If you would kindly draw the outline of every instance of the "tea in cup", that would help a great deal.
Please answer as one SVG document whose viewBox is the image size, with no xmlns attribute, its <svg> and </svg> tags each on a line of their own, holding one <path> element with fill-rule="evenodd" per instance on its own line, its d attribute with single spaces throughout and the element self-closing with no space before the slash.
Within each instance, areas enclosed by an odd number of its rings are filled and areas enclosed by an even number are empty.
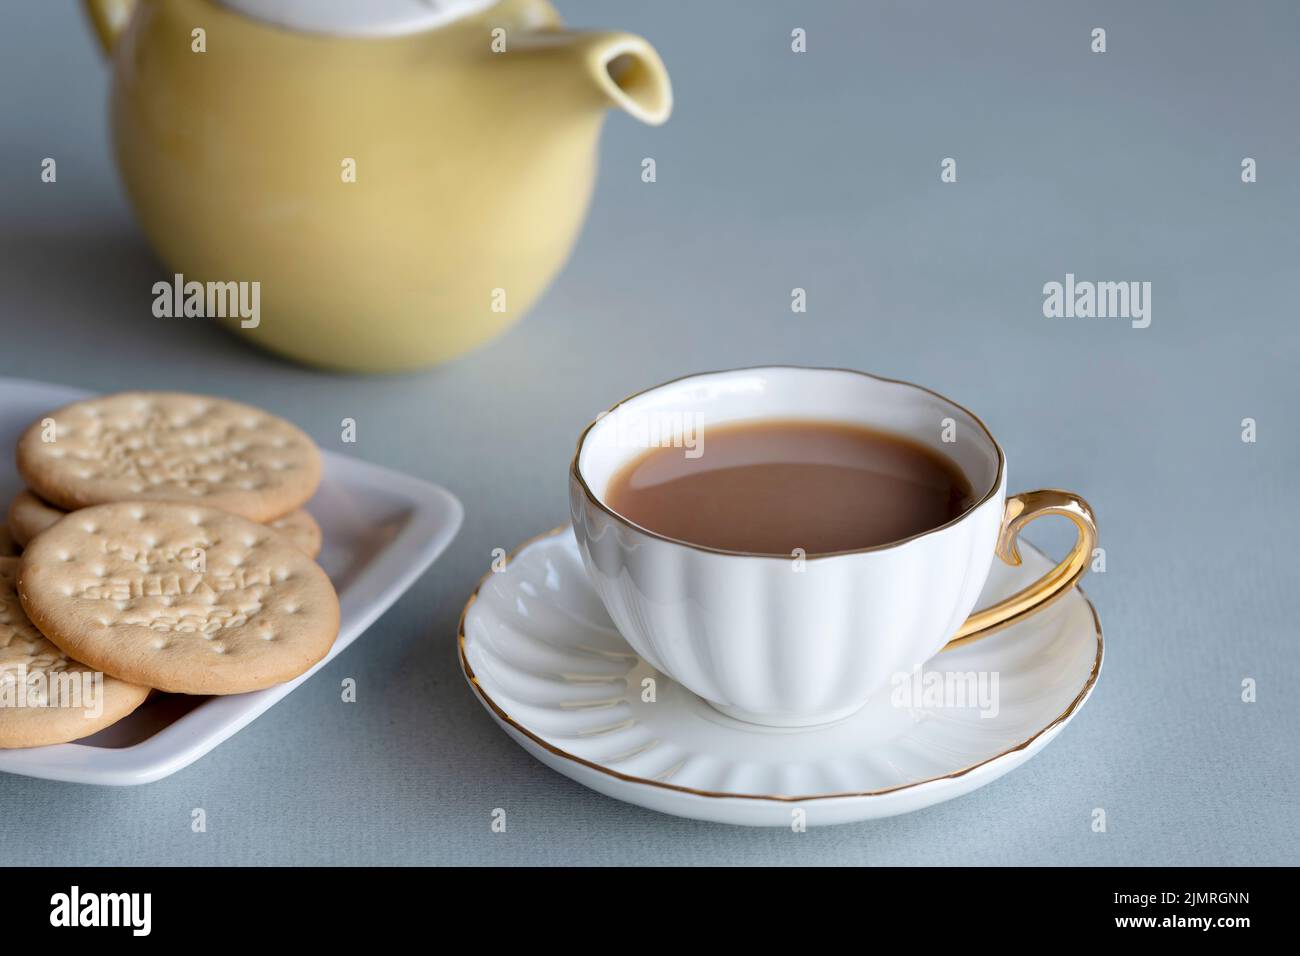
<svg viewBox="0 0 1300 956">
<path fill-rule="evenodd" d="M 851 715 L 894 675 L 911 673 L 945 647 L 975 640 L 1024 618 L 1063 594 L 1084 574 L 1096 541 L 1095 521 L 1085 500 L 1066 491 L 1048 490 L 1006 496 L 1006 455 L 983 423 L 965 408 L 924 387 L 849 370 L 773 366 L 693 375 L 639 393 L 611 408 L 582 432 L 570 470 L 570 507 L 578 545 L 595 590 L 624 638 L 646 661 L 730 717 L 775 727 L 827 723 Z M 1026 522 L 1051 513 L 1072 519 L 1079 534 L 1069 556 L 1039 581 L 993 606 L 972 613 L 995 557 L 1019 565 L 1016 537 Z"/>
</svg>

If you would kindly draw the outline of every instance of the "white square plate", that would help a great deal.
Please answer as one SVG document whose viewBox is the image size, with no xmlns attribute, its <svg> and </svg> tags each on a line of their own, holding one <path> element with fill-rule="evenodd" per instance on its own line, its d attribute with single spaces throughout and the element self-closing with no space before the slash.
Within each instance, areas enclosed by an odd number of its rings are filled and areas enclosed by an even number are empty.
<svg viewBox="0 0 1300 956">
<path fill-rule="evenodd" d="M 80 742 L 37 748 L 0 751 L 0 771 L 65 781 L 109 785 L 134 785 L 155 781 L 184 768 L 239 731 L 340 654 L 404 593 L 450 543 L 460 526 L 464 511 L 455 496 L 439 486 L 338 454 L 323 451 L 324 473 L 320 488 L 307 507 L 323 529 L 324 546 L 318 560 L 333 581 L 340 597 L 341 623 L 339 636 L 325 659 L 293 681 L 253 693 L 221 697 L 157 695 L 124 720 Z M 0 378 L 0 514 L 21 486 L 10 454 L 21 431 L 41 414 L 89 395 L 85 392 L 59 385 Z"/>
</svg>

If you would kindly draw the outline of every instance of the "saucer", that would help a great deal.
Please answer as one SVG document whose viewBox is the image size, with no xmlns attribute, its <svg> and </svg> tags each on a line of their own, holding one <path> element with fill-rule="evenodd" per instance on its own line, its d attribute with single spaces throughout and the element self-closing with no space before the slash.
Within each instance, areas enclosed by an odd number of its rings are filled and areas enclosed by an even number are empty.
<svg viewBox="0 0 1300 956">
<path fill-rule="evenodd" d="M 969 793 L 1019 766 L 1048 744 L 1077 713 L 1098 680 L 1104 652 L 1100 622 L 1090 602 L 1077 587 L 1037 614 L 983 640 L 938 654 L 917 674 L 884 687 L 857 713 L 832 724 L 800 728 L 769 728 L 730 719 L 640 659 L 617 632 L 589 581 L 571 528 L 565 526 L 522 544 L 500 571 L 487 573 L 465 607 L 458 637 L 462 670 L 484 705 L 512 738 L 547 766 L 607 796 L 658 811 L 694 819 L 754 826 L 830 825 L 907 813 Z M 982 607 L 1031 583 L 1054 563 L 1022 540 L 1022 566 L 1012 568 L 996 560 L 978 604 Z"/>
</svg>

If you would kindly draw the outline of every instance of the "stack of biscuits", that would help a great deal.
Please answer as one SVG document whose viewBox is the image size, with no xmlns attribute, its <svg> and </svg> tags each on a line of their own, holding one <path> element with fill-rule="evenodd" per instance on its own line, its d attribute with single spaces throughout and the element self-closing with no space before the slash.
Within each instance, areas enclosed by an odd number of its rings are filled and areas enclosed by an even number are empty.
<svg viewBox="0 0 1300 956">
<path fill-rule="evenodd" d="M 17 468 L 27 487 L 14 498 L 0 543 L 0 748 L 40 746 L 86 737 L 132 713 L 153 690 L 184 695 L 235 694 L 262 689 L 302 674 L 326 655 L 339 632 L 339 600 L 327 575 L 313 560 L 321 548 L 321 529 L 303 507 L 319 485 L 322 458 L 309 437 L 290 423 L 248 405 L 208 396 L 162 392 L 127 392 L 70 404 L 33 422 L 17 443 Z"/>
</svg>

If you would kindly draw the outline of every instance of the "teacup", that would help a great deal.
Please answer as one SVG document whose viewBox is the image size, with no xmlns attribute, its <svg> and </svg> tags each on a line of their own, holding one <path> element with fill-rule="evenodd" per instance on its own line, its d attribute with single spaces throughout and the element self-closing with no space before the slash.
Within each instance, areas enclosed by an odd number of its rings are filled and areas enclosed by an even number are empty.
<svg viewBox="0 0 1300 956">
<path fill-rule="evenodd" d="M 620 402 L 589 425 L 579 438 L 570 473 L 570 508 L 577 541 L 594 587 L 618 630 L 642 658 L 729 717 L 770 726 L 804 726 L 835 721 L 855 712 L 896 674 L 910 674 L 944 648 L 977 640 L 1046 606 L 1073 586 L 1087 569 L 1097 536 L 1089 504 L 1069 491 L 1045 490 L 1006 496 L 1006 455 L 985 425 L 964 407 L 924 387 L 849 370 L 774 366 L 691 375 L 650 389 Z M 616 514 L 605 502 L 612 478 L 651 443 L 676 442 L 688 453 L 712 426 L 765 419 L 804 419 L 864 426 L 901 435 L 944 455 L 962 471 L 975 493 L 975 503 L 952 521 L 904 540 L 855 551 L 788 557 L 719 550 L 665 537 Z M 1026 522 L 1051 513 L 1072 519 L 1078 534 L 1070 554 L 1041 579 L 1001 602 L 972 614 L 996 554 L 1010 565 L 1021 563 L 1015 540 Z"/>
</svg>

